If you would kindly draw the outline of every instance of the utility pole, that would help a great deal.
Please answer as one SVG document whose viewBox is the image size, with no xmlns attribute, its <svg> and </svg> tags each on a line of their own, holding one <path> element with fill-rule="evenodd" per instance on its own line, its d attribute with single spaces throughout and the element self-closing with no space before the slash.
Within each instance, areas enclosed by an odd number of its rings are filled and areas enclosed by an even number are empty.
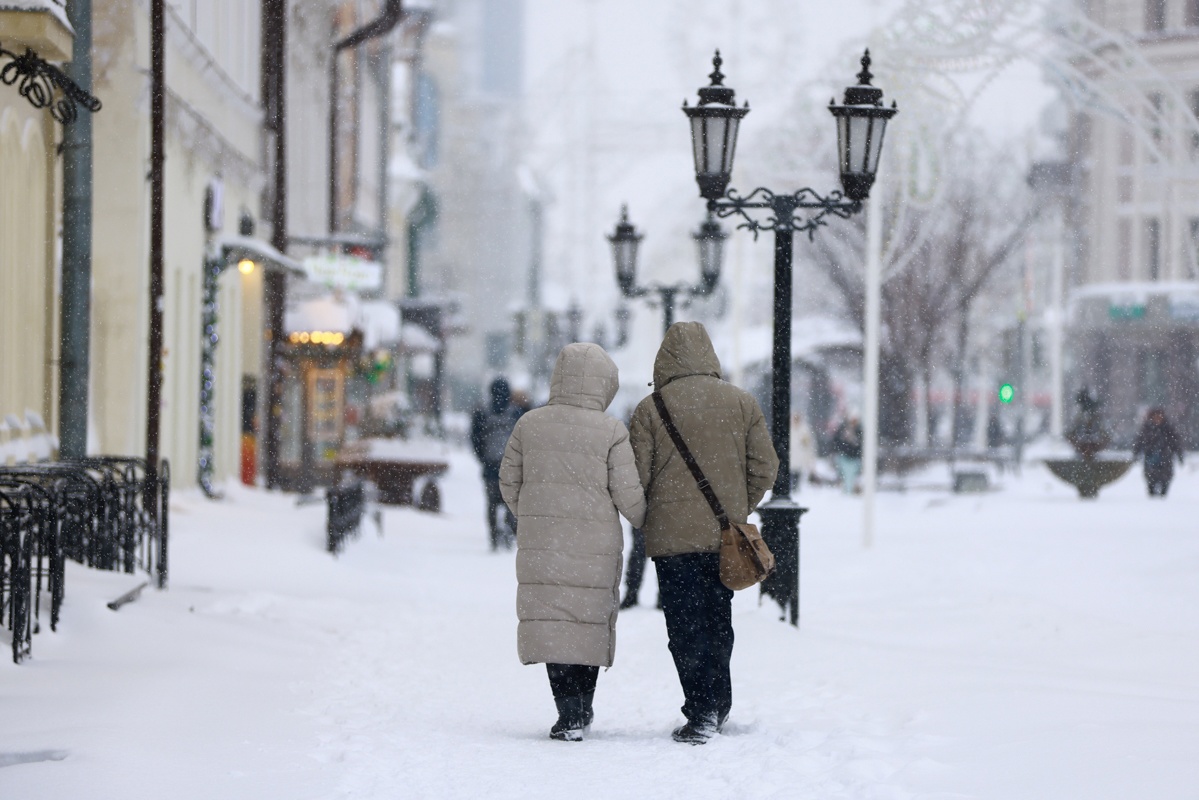
<svg viewBox="0 0 1199 800">
<path fill-rule="evenodd" d="M 150 230 L 149 327 L 147 363 L 146 470 L 147 498 L 157 499 L 162 376 L 163 322 L 164 293 L 163 288 L 164 149 L 165 51 L 165 23 L 164 0 L 151 0 L 150 40 L 151 44 L 151 125 L 150 180 L 151 207 Z"/>
<path fill-rule="evenodd" d="M 271 245 L 282 254 L 287 250 L 286 46 L 287 0 L 264 0 L 262 5 L 263 37 L 262 95 L 265 106 L 265 125 L 273 134 L 272 204 L 269 210 L 271 226 Z M 267 270 L 264 276 L 264 300 L 266 315 L 265 413 L 263 423 L 264 452 L 261 460 L 266 486 L 273 489 L 279 485 L 278 454 L 283 389 L 279 367 L 280 347 L 284 334 L 284 311 L 286 287 L 286 276 L 283 270 Z"/>
<path fill-rule="evenodd" d="M 61 334 L 59 392 L 59 424 L 60 454 L 63 459 L 84 458 L 87 454 L 88 395 L 90 360 L 90 338 L 93 162 L 91 113 L 84 113 L 64 127 L 63 150 L 63 220 L 61 298 Z M 91 27 L 91 0 L 69 0 L 68 15 L 75 32 L 72 59 L 66 72 L 80 89 L 90 94 L 92 90 Z"/>
</svg>

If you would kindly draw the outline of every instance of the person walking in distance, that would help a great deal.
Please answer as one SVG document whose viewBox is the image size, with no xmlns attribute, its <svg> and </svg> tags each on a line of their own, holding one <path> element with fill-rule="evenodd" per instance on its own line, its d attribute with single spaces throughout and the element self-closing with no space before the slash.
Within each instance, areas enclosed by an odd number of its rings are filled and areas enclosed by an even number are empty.
<svg viewBox="0 0 1199 800">
<path fill-rule="evenodd" d="M 731 615 L 732 591 L 721 582 L 719 573 L 720 525 L 673 441 L 651 395 L 636 407 L 629 431 L 641 481 L 646 490 L 647 512 L 644 527 L 647 552 L 655 564 L 671 652 L 683 691 L 685 724 L 672 732 L 674 741 L 702 745 L 722 729 L 732 706 L 731 660 L 734 638 Z M 731 520 L 743 524 L 778 476 L 779 463 L 761 410 L 753 396 L 722 379 L 720 365 L 705 327 L 697 322 L 680 322 L 669 327 L 654 361 L 654 386 L 664 406 Z"/>
<path fill-rule="evenodd" d="M 1144 473 L 1149 496 L 1165 497 L 1173 477 L 1173 462 L 1176 457 L 1183 464 L 1184 453 L 1179 436 L 1168 421 L 1162 408 L 1153 408 L 1149 412 L 1134 442 L 1133 451 L 1134 459 L 1143 455 L 1144 463 Z"/>
<path fill-rule="evenodd" d="M 490 403 L 475 410 L 472 416 L 471 431 L 471 443 L 475 454 L 482 466 L 482 475 L 486 492 L 487 520 L 491 549 L 495 552 L 501 545 L 512 548 L 513 525 L 510 514 L 503 504 L 499 484 L 499 470 L 507 442 L 522 412 L 520 408 L 512 403 L 510 385 L 504 377 L 496 377 L 489 386 Z M 497 519 L 497 512 L 502 509 L 506 519 L 502 528 Z"/>
<path fill-rule="evenodd" d="M 646 506 L 625 424 L 604 413 L 618 390 L 618 368 L 598 344 L 574 343 L 562 349 L 553 371 L 548 405 L 528 412 L 517 422 L 500 465 L 500 485 L 505 503 L 518 518 L 516 566 L 519 658 L 523 664 L 545 663 L 559 717 L 549 733 L 553 740 L 580 741 L 593 718 L 593 700 L 599 668 L 613 665 L 623 545 L 621 514 L 635 527 L 643 523 Z"/>
<path fill-rule="evenodd" d="M 833 438 L 832 446 L 836 456 L 838 471 L 841 478 L 843 491 L 847 494 L 854 493 L 862 465 L 862 432 L 857 416 L 852 416 L 838 427 Z"/>
</svg>

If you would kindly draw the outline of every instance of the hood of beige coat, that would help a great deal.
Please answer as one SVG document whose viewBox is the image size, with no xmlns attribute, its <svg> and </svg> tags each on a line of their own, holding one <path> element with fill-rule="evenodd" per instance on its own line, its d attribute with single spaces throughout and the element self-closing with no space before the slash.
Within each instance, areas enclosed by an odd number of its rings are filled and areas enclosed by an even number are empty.
<svg viewBox="0 0 1199 800">
<path fill-rule="evenodd" d="M 705 375 L 721 378 L 721 367 L 708 334 L 702 323 L 696 322 L 680 322 L 674 324 L 668 329 L 655 359 L 653 376 L 655 387 L 661 389 L 675 379 L 693 375 Z"/>
<path fill-rule="evenodd" d="M 558 357 L 551 377 L 549 404 L 564 404 L 602 411 L 606 410 L 615 396 L 619 387 L 618 368 L 603 348 L 593 343 L 572 343 L 563 348 Z"/>
</svg>

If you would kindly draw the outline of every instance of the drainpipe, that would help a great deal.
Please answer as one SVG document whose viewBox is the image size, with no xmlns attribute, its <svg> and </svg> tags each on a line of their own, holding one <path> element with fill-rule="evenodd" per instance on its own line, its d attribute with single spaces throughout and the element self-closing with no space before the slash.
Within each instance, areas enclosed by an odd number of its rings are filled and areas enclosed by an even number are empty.
<svg viewBox="0 0 1199 800">
<path fill-rule="evenodd" d="M 266 104 L 264 126 L 273 132 L 273 182 L 272 204 L 268 212 L 271 224 L 271 245 L 282 254 L 287 250 L 287 151 L 286 44 L 287 0 L 264 0 L 262 4 L 263 39 L 262 43 L 263 59 L 261 96 Z M 267 270 L 264 276 L 264 302 L 268 335 L 266 344 L 264 401 L 261 405 L 265 412 L 261 421 L 263 448 L 261 460 L 266 487 L 274 489 L 280 485 L 279 462 L 279 443 L 283 396 L 283 382 L 280 372 L 281 344 L 284 334 L 284 315 L 286 288 L 286 275 L 284 270 Z"/>
<path fill-rule="evenodd" d="M 402 0 L 387 0 L 379 17 L 333 44 L 330 72 L 329 145 L 329 189 L 328 226 L 330 234 L 336 233 L 338 228 L 337 209 L 337 190 L 339 182 L 338 145 L 338 56 L 343 50 L 357 46 L 367 41 L 386 35 L 399 23 L 404 15 L 402 7 Z"/>
<path fill-rule="evenodd" d="M 65 459 L 81 458 L 87 455 L 90 345 L 92 218 L 92 115 L 86 112 L 64 127 L 63 152 L 63 224 L 61 290 L 61 341 L 59 373 L 59 424 L 60 456 Z M 72 60 L 66 68 L 67 75 L 85 92 L 92 93 L 92 45 L 91 0 L 68 0 L 68 16 L 75 32 Z"/>
</svg>

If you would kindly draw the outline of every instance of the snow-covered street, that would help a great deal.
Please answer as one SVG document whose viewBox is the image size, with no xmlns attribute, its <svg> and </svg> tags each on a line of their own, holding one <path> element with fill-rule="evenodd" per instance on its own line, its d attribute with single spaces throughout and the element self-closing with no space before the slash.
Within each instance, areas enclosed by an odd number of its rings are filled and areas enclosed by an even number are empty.
<svg viewBox="0 0 1199 800">
<path fill-rule="evenodd" d="M 704 748 L 672 743 L 682 697 L 656 610 L 651 569 L 640 608 L 621 614 L 615 667 L 600 675 L 593 732 L 582 745 L 551 742 L 545 736 L 555 714 L 543 667 L 524 667 L 516 660 L 513 556 L 487 552 L 478 471 L 469 455 L 455 451 L 444 489 L 445 515 L 388 508 L 381 537 L 370 522 L 336 560 L 323 551 L 324 506 L 295 506 L 294 497 L 229 486 L 230 499 L 215 504 L 187 491 L 174 499 L 171 585 L 113 613 L 104 604 L 142 579 L 70 566 L 60 631 L 35 635 L 31 660 L 0 665 L 0 798 L 174 798 L 732 798 L 1178 798 L 1199 798 L 1199 473 L 1188 463 L 1165 502 L 1146 499 L 1139 469 L 1087 504 L 1035 465 L 994 494 L 959 496 L 920 490 L 881 494 L 876 544 L 863 550 L 859 501 L 829 489 L 804 489 L 801 630 L 795 631 L 750 589 L 735 598 L 734 708 L 726 733 Z"/>
</svg>

